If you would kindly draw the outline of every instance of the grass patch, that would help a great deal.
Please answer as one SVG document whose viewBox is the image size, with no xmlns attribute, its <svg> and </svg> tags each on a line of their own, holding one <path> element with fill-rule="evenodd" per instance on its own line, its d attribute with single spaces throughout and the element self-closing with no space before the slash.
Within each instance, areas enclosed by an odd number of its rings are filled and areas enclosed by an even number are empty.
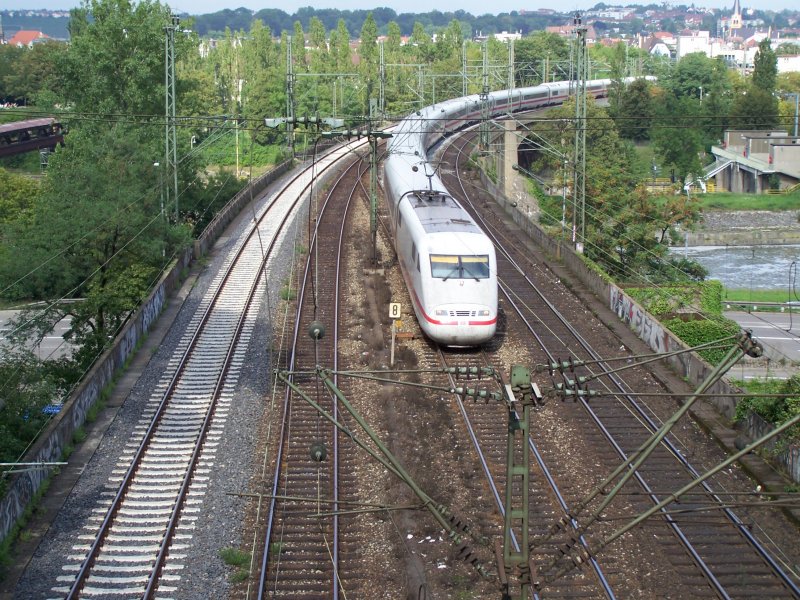
<svg viewBox="0 0 800 600">
<path fill-rule="evenodd" d="M 736 384 L 753 396 L 744 398 L 737 404 L 735 420 L 740 421 L 744 419 L 749 412 L 754 412 L 773 425 L 778 425 L 800 413 L 800 375 L 796 375 L 787 380 L 757 379 L 753 380 L 737 381 Z M 783 450 L 788 442 L 796 443 L 800 436 L 800 426 L 796 425 L 783 434 L 782 440 L 778 445 L 778 451 Z M 783 395 L 777 397 L 773 395 Z"/>
<path fill-rule="evenodd" d="M 83 442 L 87 438 L 87 434 L 84 428 L 80 427 L 81 428 L 76 429 L 74 433 L 72 438 L 74 443 L 79 444 Z"/>
<path fill-rule="evenodd" d="M 271 554 L 275 554 L 279 556 L 281 554 L 283 545 L 281 542 L 273 542 L 270 546 L 270 552 Z"/>
<path fill-rule="evenodd" d="M 104 389 L 104 393 L 92 404 L 88 410 L 86 415 L 85 422 L 90 423 L 94 423 L 96 420 L 99 414 L 106 406 L 105 397 L 109 394 L 106 394 Z"/>
<path fill-rule="evenodd" d="M 734 211 L 757 210 L 777 211 L 794 210 L 800 209 L 800 193 L 796 192 L 790 195 L 742 194 L 736 194 L 724 192 L 710 194 L 699 194 L 695 196 L 700 202 L 702 210 L 715 210 Z"/>
<path fill-rule="evenodd" d="M 783 303 L 797 300 L 797 298 L 792 297 L 788 289 L 775 289 L 771 290 L 757 289 L 740 289 L 724 288 L 722 296 L 723 305 L 726 301 L 741 302 L 770 302 Z M 800 306 L 797 311 L 800 312 Z"/>
<path fill-rule="evenodd" d="M 51 483 L 50 475 L 42 483 L 24 510 L 21 516 L 13 526 L 5 538 L 0 545 L 0 581 L 4 581 L 7 575 L 6 569 L 13 562 L 12 549 L 15 542 L 19 539 L 28 539 L 32 534 L 25 528 L 34 512 L 38 507 L 40 501 L 49 488 Z"/>
<path fill-rule="evenodd" d="M 245 570 L 237 570 L 229 576 L 229 581 L 234 584 L 241 583 L 247 580 L 250 575 L 249 571 Z"/>
<path fill-rule="evenodd" d="M 220 556 L 226 565 L 234 567 L 234 571 L 230 573 L 228 578 L 231 583 L 241 583 L 248 579 L 250 574 L 249 567 L 251 560 L 251 554 L 238 549 L 237 548 L 224 548 L 219 551 Z"/>
<path fill-rule="evenodd" d="M 248 567 L 251 559 L 250 554 L 235 548 L 223 548 L 219 553 L 220 556 L 225 563 L 230 566 L 241 567 Z"/>
</svg>

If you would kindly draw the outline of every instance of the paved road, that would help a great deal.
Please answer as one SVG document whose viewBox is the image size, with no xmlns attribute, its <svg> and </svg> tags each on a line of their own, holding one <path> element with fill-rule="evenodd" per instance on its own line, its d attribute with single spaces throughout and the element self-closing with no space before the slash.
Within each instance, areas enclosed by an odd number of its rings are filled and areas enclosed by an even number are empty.
<svg viewBox="0 0 800 600">
<path fill-rule="evenodd" d="M 748 372 L 749 376 L 762 377 L 769 375 L 784 378 L 800 372 L 800 310 L 791 313 L 767 312 L 756 311 L 751 313 L 740 311 L 726 311 L 725 316 L 736 321 L 743 328 L 751 331 L 755 339 L 761 343 L 764 348 L 764 354 L 768 361 L 759 361 L 762 363 L 755 373 Z M 734 375 L 742 367 L 738 365 L 732 370 Z M 760 370 L 764 373 L 759 375 Z"/>
<path fill-rule="evenodd" d="M 64 333 L 69 329 L 69 319 L 66 318 L 57 323 L 53 331 L 47 336 L 33 349 L 39 358 L 59 358 L 71 352 L 71 346 L 64 341 L 63 337 Z M 4 310 L 0 312 L 0 347 L 6 343 L 5 337 L 11 329 L 10 320 L 17 316 L 20 311 Z"/>
</svg>

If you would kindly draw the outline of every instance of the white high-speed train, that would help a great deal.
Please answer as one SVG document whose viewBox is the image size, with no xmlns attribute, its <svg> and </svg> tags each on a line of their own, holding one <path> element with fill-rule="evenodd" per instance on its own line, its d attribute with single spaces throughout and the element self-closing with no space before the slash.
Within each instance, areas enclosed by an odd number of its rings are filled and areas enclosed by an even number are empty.
<svg viewBox="0 0 800 600">
<path fill-rule="evenodd" d="M 420 110 L 400 122 L 393 132 L 384 164 L 384 182 L 396 252 L 418 321 L 426 335 L 440 344 L 452 346 L 474 346 L 489 341 L 495 334 L 498 315 L 497 265 L 493 244 L 444 186 L 428 156 L 428 151 L 443 137 L 481 119 L 482 102 L 478 94 L 446 101 Z M 571 82 L 555 82 L 532 87 L 490 93 L 487 102 L 491 116 L 562 103 L 569 95 Z M 587 93 L 597 98 L 607 95 L 611 80 L 587 81 Z"/>
</svg>

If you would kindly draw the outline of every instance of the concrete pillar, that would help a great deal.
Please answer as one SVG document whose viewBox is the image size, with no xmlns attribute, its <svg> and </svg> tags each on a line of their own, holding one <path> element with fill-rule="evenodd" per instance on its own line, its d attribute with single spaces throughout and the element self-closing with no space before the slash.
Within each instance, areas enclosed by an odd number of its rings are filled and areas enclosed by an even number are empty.
<svg viewBox="0 0 800 600">
<path fill-rule="evenodd" d="M 515 120 L 511 119 L 507 119 L 503 121 L 504 130 L 503 141 L 503 151 L 502 188 L 505 195 L 510 198 L 512 197 L 512 184 L 515 174 L 511 166 L 517 163 L 519 138 L 516 132 L 517 124 Z"/>
</svg>

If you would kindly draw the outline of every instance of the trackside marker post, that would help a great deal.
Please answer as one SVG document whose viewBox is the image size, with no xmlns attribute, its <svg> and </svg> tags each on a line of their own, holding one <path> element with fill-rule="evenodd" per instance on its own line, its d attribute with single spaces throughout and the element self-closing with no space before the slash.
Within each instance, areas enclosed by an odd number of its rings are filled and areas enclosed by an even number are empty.
<svg viewBox="0 0 800 600">
<path fill-rule="evenodd" d="M 392 320 L 391 333 L 390 362 L 390 367 L 394 367 L 394 361 L 395 341 L 397 329 L 397 324 L 402 314 L 401 308 L 401 304 L 393 302 L 389 304 L 389 315 Z"/>
</svg>

